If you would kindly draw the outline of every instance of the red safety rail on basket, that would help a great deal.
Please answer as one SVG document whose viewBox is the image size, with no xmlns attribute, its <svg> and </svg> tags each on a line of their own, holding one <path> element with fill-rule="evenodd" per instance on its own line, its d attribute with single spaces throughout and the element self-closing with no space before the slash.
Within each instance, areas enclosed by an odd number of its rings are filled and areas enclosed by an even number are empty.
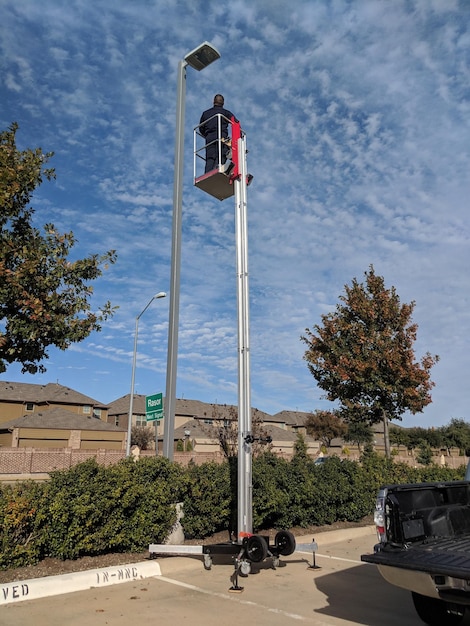
<svg viewBox="0 0 470 626">
<path fill-rule="evenodd" d="M 238 178 L 240 174 L 239 165 L 238 143 L 241 136 L 241 129 L 240 122 L 236 118 L 232 116 L 231 121 L 231 130 L 232 152 L 232 162 L 234 163 L 234 167 L 231 173 L 230 178 L 231 183 Z"/>
</svg>

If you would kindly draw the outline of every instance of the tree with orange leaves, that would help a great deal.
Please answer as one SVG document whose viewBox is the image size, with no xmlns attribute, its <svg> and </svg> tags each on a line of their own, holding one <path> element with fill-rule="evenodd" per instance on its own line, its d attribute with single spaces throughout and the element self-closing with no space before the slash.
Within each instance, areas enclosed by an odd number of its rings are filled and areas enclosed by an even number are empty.
<svg viewBox="0 0 470 626">
<path fill-rule="evenodd" d="M 355 279 L 345 287 L 345 294 L 340 296 L 340 303 L 333 312 L 322 315 L 322 325 L 316 325 L 312 331 L 307 328 L 301 339 L 307 346 L 304 358 L 319 387 L 326 392 L 326 398 L 340 403 L 339 414 L 347 421 L 364 421 L 371 424 L 383 421 L 386 456 L 390 456 L 388 425 L 390 420 L 400 420 L 405 412 L 418 413 L 432 401 L 430 392 L 434 384 L 430 378 L 430 370 L 440 357 L 426 353 L 418 363 L 413 346 L 416 341 L 418 326 L 411 321 L 415 303 L 402 305 L 394 287 L 386 289 L 383 277 L 375 275 L 374 267 L 370 266 L 369 271 L 365 273 L 365 283 L 360 283 Z"/>
<path fill-rule="evenodd" d="M 306 432 L 310 435 L 321 442 L 328 449 L 330 446 L 333 439 L 341 437 L 347 433 L 347 425 L 336 415 L 334 411 L 318 410 L 308 416 L 305 422 Z"/>
</svg>

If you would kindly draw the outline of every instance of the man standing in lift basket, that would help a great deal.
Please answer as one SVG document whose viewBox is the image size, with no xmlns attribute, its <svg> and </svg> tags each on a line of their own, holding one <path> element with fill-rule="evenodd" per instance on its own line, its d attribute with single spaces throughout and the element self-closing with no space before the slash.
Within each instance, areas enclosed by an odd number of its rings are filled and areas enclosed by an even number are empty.
<svg viewBox="0 0 470 626">
<path fill-rule="evenodd" d="M 219 142 L 219 138 L 223 140 L 228 138 L 228 126 L 233 115 L 230 111 L 224 108 L 224 98 L 220 93 L 214 96 L 213 107 L 203 112 L 200 121 L 200 133 L 205 138 L 206 144 L 206 155 L 205 174 L 215 169 L 219 163 L 219 156 L 218 145 L 222 145 L 222 153 L 220 156 L 220 164 L 226 163 L 227 156 L 229 149 L 225 142 Z"/>
</svg>

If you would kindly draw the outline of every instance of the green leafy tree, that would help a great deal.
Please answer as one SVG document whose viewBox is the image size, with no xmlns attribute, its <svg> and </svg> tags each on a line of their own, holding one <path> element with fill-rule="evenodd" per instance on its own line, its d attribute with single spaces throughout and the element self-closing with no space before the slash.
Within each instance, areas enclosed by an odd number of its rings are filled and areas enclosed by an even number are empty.
<svg viewBox="0 0 470 626">
<path fill-rule="evenodd" d="M 340 400 L 341 406 L 352 419 L 365 420 L 371 424 L 383 421 L 386 456 L 390 456 L 388 425 L 390 420 L 399 420 L 406 411 L 413 413 L 421 412 L 425 406 L 431 402 L 431 389 L 434 385 L 430 378 L 430 370 L 439 358 L 426 353 L 420 362 L 416 362 L 413 346 L 416 339 L 418 326 L 411 319 L 415 303 L 402 305 L 394 287 L 386 290 L 383 277 L 377 276 L 372 265 L 365 275 L 365 285 L 353 279 L 351 286 L 345 285 L 345 295 L 341 295 L 335 311 L 322 316 L 323 325 L 316 325 L 313 331 L 306 329 L 306 334 L 300 338 L 308 346 L 304 356 L 310 371 L 330 401 Z"/>
<path fill-rule="evenodd" d="M 296 439 L 294 443 L 294 458 L 300 460 L 304 460 L 308 459 L 308 447 L 304 437 L 301 433 L 297 433 Z"/>
<path fill-rule="evenodd" d="M 389 433 L 391 443 L 398 446 L 403 445 L 410 451 L 421 446 L 422 441 L 425 441 L 430 447 L 438 450 L 446 446 L 446 441 L 444 435 L 445 427 L 436 429 L 434 428 L 425 429 L 420 427 L 412 427 L 407 429 L 394 427 L 392 426 Z"/>
<path fill-rule="evenodd" d="M 389 439 L 392 444 L 398 446 L 403 445 L 409 450 L 411 449 L 410 442 L 410 438 L 408 430 L 406 429 L 391 426 L 389 430 Z"/>
<path fill-rule="evenodd" d="M 438 450 L 445 447 L 442 433 L 441 429 L 432 427 L 427 429 L 426 434 L 426 440 L 429 445 L 433 448 Z"/>
<path fill-rule="evenodd" d="M 413 450 L 420 447 L 423 441 L 428 443 L 428 430 L 421 427 L 413 427 L 408 429 L 409 445 L 409 450 Z"/>
<path fill-rule="evenodd" d="M 0 372 L 5 371 L 8 365 L 14 362 L 21 363 L 23 372 L 46 371 L 41 361 L 48 357 L 47 350 L 50 345 L 64 350 L 74 343 L 82 341 L 93 331 L 101 329 L 101 323 L 112 315 L 113 309 L 108 301 L 99 312 L 91 311 L 90 298 L 94 289 L 88 284 L 99 277 L 106 265 L 115 261 L 115 251 L 71 261 L 68 255 L 76 242 L 73 233 L 60 234 L 52 224 L 46 224 L 42 232 L 32 224 L 34 210 L 29 205 L 33 192 L 45 179 L 50 180 L 55 177 L 54 169 L 45 167 L 54 153 L 43 153 L 41 149 L 19 151 L 16 145 L 17 124 L 12 124 L 9 130 L 0 133 L 0 360 Z"/>
<path fill-rule="evenodd" d="M 469 455 L 470 449 L 470 424 L 465 421 L 466 420 L 453 418 L 448 426 L 442 427 L 441 434 L 444 446 L 449 450 L 453 447 L 459 448 L 460 452 L 463 454 Z"/>
<path fill-rule="evenodd" d="M 416 460 L 423 465 L 430 465 L 432 462 L 432 450 L 430 445 L 427 440 L 422 439 L 419 445 L 418 455 L 416 456 Z"/>
<path fill-rule="evenodd" d="M 361 446 L 372 443 L 373 441 L 373 433 L 370 425 L 365 422 L 357 421 L 352 422 L 348 423 L 346 432 L 344 436 L 346 442 L 357 444 L 358 450 L 361 450 Z"/>
<path fill-rule="evenodd" d="M 322 442 L 325 447 L 329 448 L 333 439 L 343 436 L 347 432 L 347 427 L 341 419 L 333 412 L 321 410 L 318 410 L 307 417 L 305 424 L 307 433 L 316 439 Z"/>
</svg>

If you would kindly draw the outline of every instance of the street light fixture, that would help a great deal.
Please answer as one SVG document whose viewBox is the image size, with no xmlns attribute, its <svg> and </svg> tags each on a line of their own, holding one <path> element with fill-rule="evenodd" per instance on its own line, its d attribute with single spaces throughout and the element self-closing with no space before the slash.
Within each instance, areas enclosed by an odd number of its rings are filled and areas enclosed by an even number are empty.
<svg viewBox="0 0 470 626">
<path fill-rule="evenodd" d="M 214 46 L 207 42 L 205 42 L 192 51 L 185 55 L 184 60 L 188 64 L 194 69 L 198 71 L 202 70 L 214 61 L 220 58 L 220 54 Z"/>
<path fill-rule="evenodd" d="M 190 66 L 198 71 L 202 70 L 220 57 L 220 53 L 209 42 L 204 42 L 186 55 L 178 64 L 177 83 L 176 127 L 174 173 L 173 204 L 172 244 L 168 341 L 167 372 L 165 402 L 165 427 L 164 432 L 163 455 L 171 461 L 173 458 L 174 434 L 176 399 L 176 383 L 178 340 L 180 282 L 181 248 L 183 175 L 185 96 L 186 65 Z"/>
<path fill-rule="evenodd" d="M 131 381 L 130 400 L 129 406 L 127 435 L 126 456 L 130 456 L 131 440 L 131 433 L 133 409 L 134 393 L 136 362 L 137 351 L 138 331 L 138 325 L 140 317 L 142 316 L 154 300 L 166 297 L 166 292 L 159 292 L 153 296 L 139 315 L 135 319 L 134 347 L 133 354 L 133 361 Z"/>
</svg>

